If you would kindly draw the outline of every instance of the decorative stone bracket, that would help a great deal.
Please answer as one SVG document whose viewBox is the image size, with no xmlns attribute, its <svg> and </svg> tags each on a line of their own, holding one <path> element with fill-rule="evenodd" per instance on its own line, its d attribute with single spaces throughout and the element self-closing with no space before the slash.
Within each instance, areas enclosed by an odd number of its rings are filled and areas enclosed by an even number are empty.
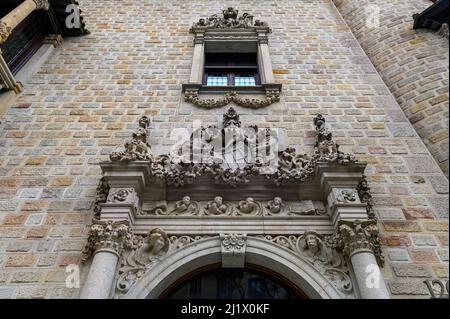
<svg viewBox="0 0 450 319">
<path fill-rule="evenodd" d="M 243 268 L 245 264 L 245 258 L 246 242 L 247 234 L 221 234 L 220 237 L 221 242 L 222 262 L 222 267 L 227 268 Z"/>
</svg>

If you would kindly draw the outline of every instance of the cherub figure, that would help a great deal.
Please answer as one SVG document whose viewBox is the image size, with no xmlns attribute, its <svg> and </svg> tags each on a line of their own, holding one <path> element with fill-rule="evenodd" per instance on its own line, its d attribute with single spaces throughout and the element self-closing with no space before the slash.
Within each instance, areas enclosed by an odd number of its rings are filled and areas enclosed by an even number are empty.
<svg viewBox="0 0 450 319">
<path fill-rule="evenodd" d="M 206 209 L 207 214 L 212 215 L 222 215 L 226 214 L 228 210 L 228 206 L 227 205 L 223 203 L 223 198 L 219 196 L 218 195 L 215 199 L 207 204 Z"/>
<path fill-rule="evenodd" d="M 153 261 L 157 260 L 166 254 L 169 248 L 169 241 L 168 237 L 166 233 L 159 229 L 154 229 L 149 232 L 142 245 L 137 250 L 135 256 L 136 261 L 141 264 L 144 265 L 148 264 Z"/>
<path fill-rule="evenodd" d="M 171 212 L 170 214 L 179 215 L 187 214 L 188 215 L 194 215 L 198 213 L 198 205 L 195 201 L 194 203 L 189 196 L 184 196 L 182 200 L 177 202 L 176 201 L 175 207 Z"/>
<path fill-rule="evenodd" d="M 273 200 L 269 201 L 266 207 L 270 212 L 272 214 L 277 214 L 281 212 L 284 206 L 283 202 L 281 197 L 275 197 Z"/>
</svg>

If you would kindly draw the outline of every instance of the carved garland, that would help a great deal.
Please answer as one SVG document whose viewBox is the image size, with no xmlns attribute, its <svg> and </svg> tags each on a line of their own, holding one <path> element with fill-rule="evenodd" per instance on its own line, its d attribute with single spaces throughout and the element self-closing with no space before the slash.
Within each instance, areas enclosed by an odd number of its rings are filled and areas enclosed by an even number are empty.
<svg viewBox="0 0 450 319">
<path fill-rule="evenodd" d="M 221 99 L 200 99 L 198 91 L 186 90 L 184 94 L 186 102 L 193 104 L 199 107 L 210 109 L 222 107 L 227 105 L 233 102 L 238 106 L 256 109 L 269 106 L 280 101 L 280 92 L 277 90 L 270 90 L 266 91 L 266 98 L 262 99 L 254 99 L 244 98 L 240 97 L 238 93 L 234 91 L 231 91 L 225 94 L 225 96 Z"/>
</svg>

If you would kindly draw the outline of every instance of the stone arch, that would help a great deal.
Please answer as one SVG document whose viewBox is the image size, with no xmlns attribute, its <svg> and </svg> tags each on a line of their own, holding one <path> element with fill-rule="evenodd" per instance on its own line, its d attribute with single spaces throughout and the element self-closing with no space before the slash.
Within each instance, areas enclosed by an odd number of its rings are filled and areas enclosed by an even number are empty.
<svg viewBox="0 0 450 319">
<path fill-rule="evenodd" d="M 124 296 L 124 298 L 131 299 L 157 298 L 176 281 L 199 268 L 222 262 L 220 237 L 213 237 L 200 240 L 190 244 L 170 254 L 163 260 L 152 268 L 138 281 L 134 284 Z M 260 238 L 248 237 L 247 241 L 245 258 L 247 263 L 264 267 L 270 266 L 272 270 L 291 282 L 313 299 L 341 299 L 342 295 L 324 276 L 309 263 L 293 252 L 278 245 Z"/>
</svg>

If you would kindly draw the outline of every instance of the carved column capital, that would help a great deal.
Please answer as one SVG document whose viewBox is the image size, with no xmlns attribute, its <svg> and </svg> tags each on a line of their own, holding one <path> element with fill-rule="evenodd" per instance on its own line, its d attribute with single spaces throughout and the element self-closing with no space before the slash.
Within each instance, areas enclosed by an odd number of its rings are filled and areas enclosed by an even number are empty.
<svg viewBox="0 0 450 319">
<path fill-rule="evenodd" d="M 132 245 L 133 235 L 129 226 L 129 221 L 120 221 L 116 222 L 112 221 L 102 221 L 94 220 L 89 230 L 88 241 L 82 253 L 82 260 L 85 261 L 98 251 L 103 250 L 110 251 L 120 256 L 124 248 Z"/>
<path fill-rule="evenodd" d="M 47 10 L 50 8 L 50 5 L 48 0 L 32 0 L 35 2 L 36 6 L 36 10 L 42 9 Z"/>
<path fill-rule="evenodd" d="M 245 263 L 245 255 L 247 238 L 247 234 L 221 234 L 220 236 L 222 257 L 222 266 L 226 268 L 240 268 L 244 267 Z"/>
<path fill-rule="evenodd" d="M 0 44 L 4 43 L 9 37 L 11 35 L 12 29 L 11 27 L 4 22 L 2 21 L 0 21 Z"/>
<path fill-rule="evenodd" d="M 382 266 L 384 262 L 381 250 L 381 247 L 378 234 L 379 234 L 379 229 L 375 220 L 369 220 L 363 221 L 358 220 L 354 221 L 343 221 L 339 222 L 336 236 L 337 246 L 343 253 L 350 257 L 358 251 L 362 250 L 369 251 L 374 254 L 379 265 Z"/>
</svg>

